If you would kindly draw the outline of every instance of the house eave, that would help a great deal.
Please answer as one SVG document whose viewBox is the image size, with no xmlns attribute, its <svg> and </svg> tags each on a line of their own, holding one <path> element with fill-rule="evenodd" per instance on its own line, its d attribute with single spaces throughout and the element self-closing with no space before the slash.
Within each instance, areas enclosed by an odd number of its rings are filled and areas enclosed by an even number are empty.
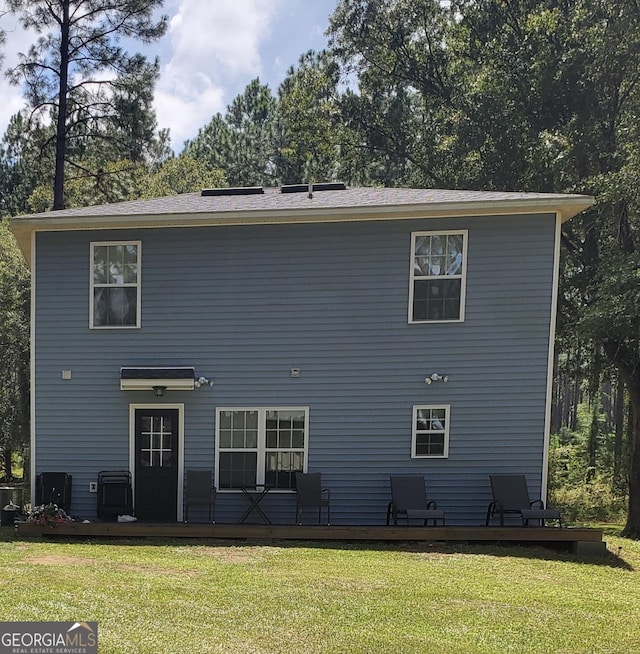
<svg viewBox="0 0 640 654">
<path fill-rule="evenodd" d="M 31 237 L 35 231 L 73 231 L 138 228 L 142 229 L 176 227 L 211 227 L 278 224 L 350 222 L 465 217 L 479 218 L 496 215 L 557 214 L 563 223 L 593 205 L 594 197 L 580 195 L 550 196 L 541 198 L 513 199 L 416 203 L 371 206 L 327 207 L 280 209 L 155 213 L 90 215 L 92 208 L 87 208 L 87 215 L 66 215 L 58 217 L 51 213 L 20 217 L 11 221 L 11 229 L 22 252 L 30 265 Z"/>
</svg>

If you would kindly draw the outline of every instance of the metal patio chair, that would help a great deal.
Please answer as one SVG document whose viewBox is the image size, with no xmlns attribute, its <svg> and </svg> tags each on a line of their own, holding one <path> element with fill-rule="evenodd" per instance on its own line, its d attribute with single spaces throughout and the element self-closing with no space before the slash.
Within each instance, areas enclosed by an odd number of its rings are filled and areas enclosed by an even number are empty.
<svg viewBox="0 0 640 654">
<path fill-rule="evenodd" d="M 322 508 L 326 508 L 327 512 L 327 525 L 330 525 L 330 505 L 331 493 L 329 488 L 322 488 L 322 484 L 321 473 L 303 473 L 297 472 L 295 478 L 297 495 L 296 502 L 296 520 L 297 524 L 301 525 L 303 512 L 305 508 L 318 508 L 318 522 L 320 524 Z"/>
<path fill-rule="evenodd" d="M 133 515 L 133 499 L 131 473 L 126 470 L 118 470 L 116 471 L 101 471 L 98 473 L 97 494 L 97 515 L 100 520 L 110 521 L 117 520 L 120 515 Z"/>
<path fill-rule="evenodd" d="M 184 496 L 184 506 L 185 510 L 184 519 L 185 524 L 189 519 L 189 507 L 193 505 L 208 506 L 208 512 L 209 522 L 215 523 L 215 513 L 216 493 L 213 482 L 213 471 L 209 469 L 203 470 L 190 469 L 186 471 L 186 480 Z"/>
<path fill-rule="evenodd" d="M 444 511 L 437 508 L 437 502 L 427 499 L 424 477 L 415 475 L 390 476 L 392 499 L 387 508 L 386 524 L 389 525 L 392 519 L 394 525 L 398 525 L 398 518 L 405 518 L 408 526 L 410 520 L 415 519 L 422 520 L 425 527 L 431 519 L 435 527 L 440 520 L 443 526 L 445 521 Z"/>
<path fill-rule="evenodd" d="M 490 478 L 493 499 L 488 505 L 485 525 L 489 525 L 491 519 L 498 516 L 500 521 L 500 526 L 504 526 L 505 516 L 519 518 L 524 526 L 528 525 L 530 520 L 538 521 L 541 527 L 548 520 L 556 520 L 562 526 L 560 511 L 554 509 L 546 508 L 543 501 L 539 499 L 531 501 L 529 493 L 525 474 L 493 474 Z"/>
</svg>

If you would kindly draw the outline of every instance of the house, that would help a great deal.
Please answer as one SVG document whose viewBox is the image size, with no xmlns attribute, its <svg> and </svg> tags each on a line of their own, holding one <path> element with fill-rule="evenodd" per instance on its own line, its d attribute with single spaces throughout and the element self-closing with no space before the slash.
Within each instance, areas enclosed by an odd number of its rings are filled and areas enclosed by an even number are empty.
<svg viewBox="0 0 640 654">
<path fill-rule="evenodd" d="M 11 226 L 33 273 L 31 475 L 58 470 L 73 475 L 72 513 L 82 519 L 96 519 L 95 484 L 100 471 L 131 471 L 138 519 L 174 521 L 183 519 L 183 475 L 190 468 L 213 468 L 218 492 L 217 521 L 236 521 L 248 505 L 239 487 L 265 483 L 273 487 L 260 505 L 276 524 L 295 521 L 294 471 L 319 471 L 332 493 L 332 523 L 383 524 L 390 495 L 389 474 L 424 474 L 430 495 L 446 513 L 448 524 L 481 524 L 490 496 L 489 473 L 526 473 L 531 491 L 545 493 L 561 223 L 592 205 L 592 198 L 578 195 L 346 187 L 340 184 L 271 188 L 213 189 L 194 194 L 21 216 Z"/>
</svg>

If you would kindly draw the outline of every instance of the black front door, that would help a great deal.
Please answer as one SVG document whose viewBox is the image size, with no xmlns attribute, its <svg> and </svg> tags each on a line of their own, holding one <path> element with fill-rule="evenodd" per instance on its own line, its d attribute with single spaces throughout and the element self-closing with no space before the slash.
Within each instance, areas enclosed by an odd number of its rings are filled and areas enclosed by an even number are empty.
<svg viewBox="0 0 640 654">
<path fill-rule="evenodd" d="M 134 499 L 135 513 L 138 520 L 161 521 L 177 521 L 178 471 L 178 409 L 135 409 L 135 480 Z"/>
</svg>

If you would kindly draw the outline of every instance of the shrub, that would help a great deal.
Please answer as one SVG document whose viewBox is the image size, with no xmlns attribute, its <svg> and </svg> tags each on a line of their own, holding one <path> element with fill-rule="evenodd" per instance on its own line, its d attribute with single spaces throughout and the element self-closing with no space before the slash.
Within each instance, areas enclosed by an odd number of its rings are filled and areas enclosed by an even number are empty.
<svg viewBox="0 0 640 654">
<path fill-rule="evenodd" d="M 569 522 L 617 522 L 626 520 L 627 499 L 625 495 L 612 491 L 612 481 L 599 474 L 590 481 L 575 485 L 564 484 L 556 486 L 552 483 L 549 489 L 549 505 L 559 509 L 564 517 Z"/>
<path fill-rule="evenodd" d="M 585 430 L 575 431 L 564 429 L 556 434 L 552 434 L 549 456 L 549 504 L 561 511 L 564 518 L 569 522 L 592 522 L 596 521 L 613 522 L 626 520 L 627 500 L 627 485 L 623 479 L 614 484 L 612 459 L 608 448 L 601 444 L 595 466 L 589 466 L 587 448 L 588 435 Z M 606 441 L 610 445 L 611 439 Z"/>
</svg>

